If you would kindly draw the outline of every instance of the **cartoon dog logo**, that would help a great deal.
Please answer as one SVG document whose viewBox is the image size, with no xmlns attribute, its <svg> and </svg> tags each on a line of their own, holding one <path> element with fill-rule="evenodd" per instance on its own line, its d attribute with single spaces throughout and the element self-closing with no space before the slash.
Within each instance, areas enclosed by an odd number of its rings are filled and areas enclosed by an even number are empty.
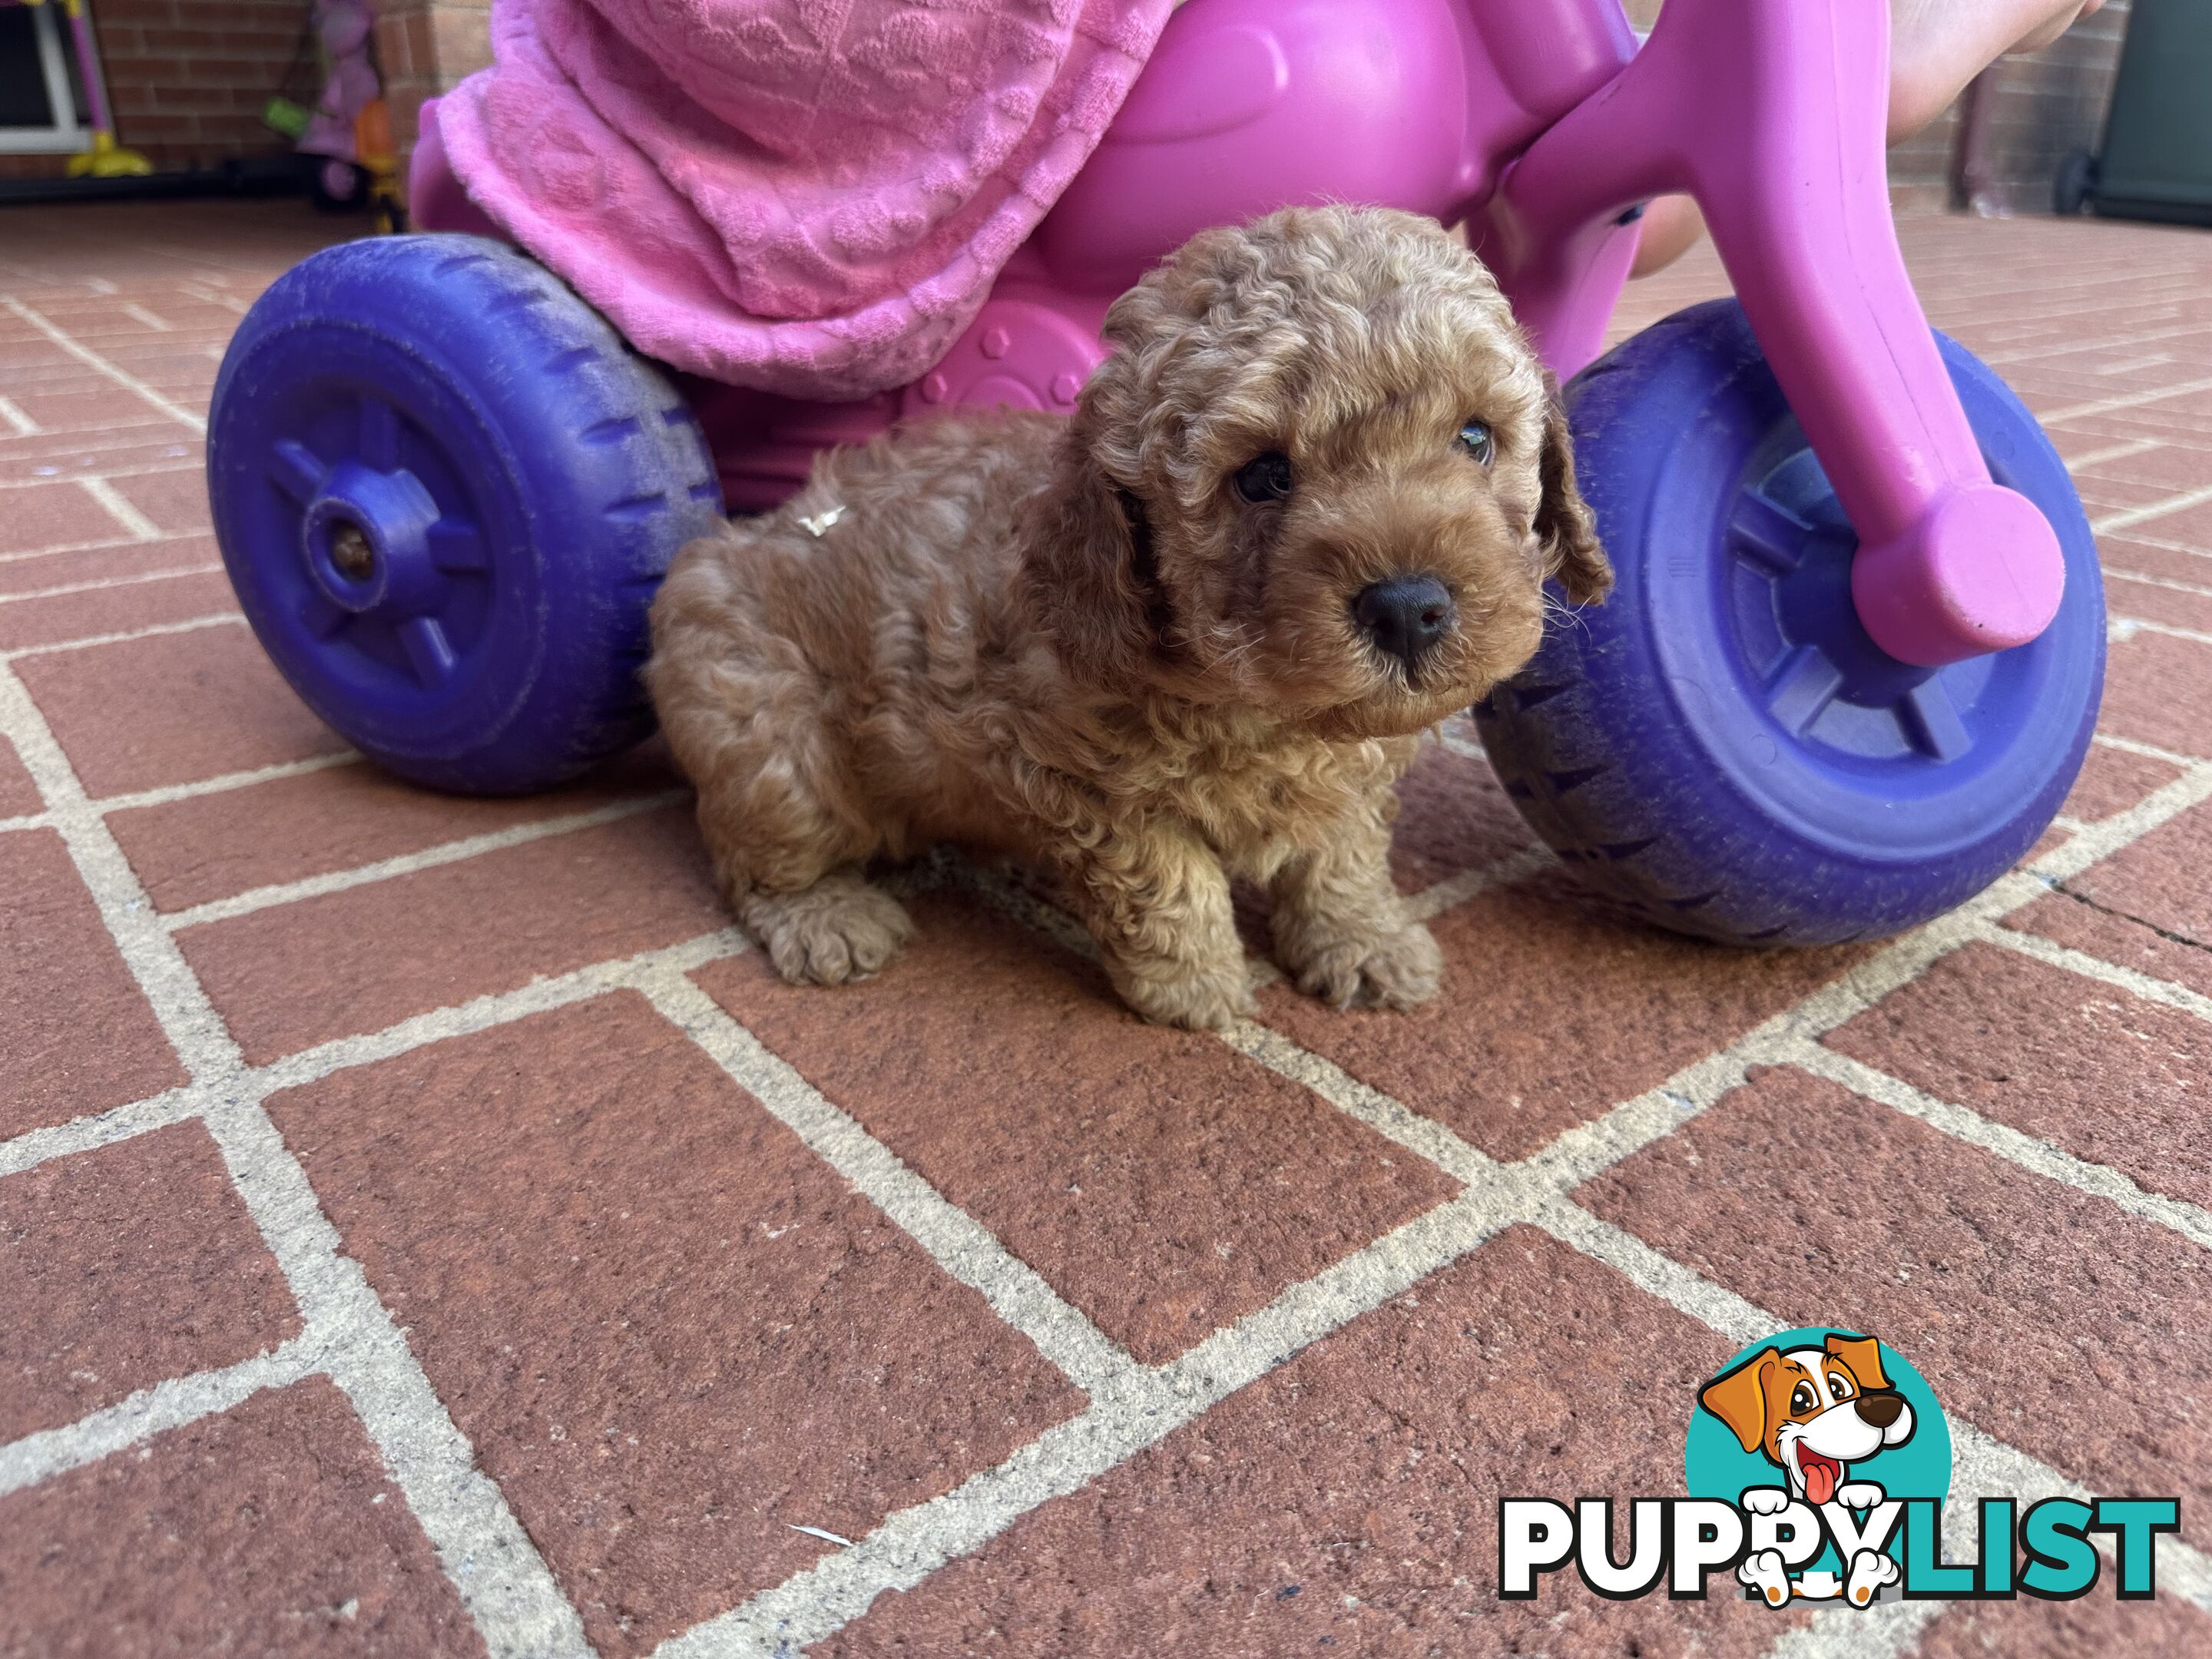
<svg viewBox="0 0 2212 1659">
<path fill-rule="evenodd" d="M 1818 1507 L 1838 1502 L 1848 1510 L 1869 1510 L 1885 1499 L 1880 1485 L 1850 1479 L 1850 1466 L 1908 1441 L 1915 1428 L 1912 1408 L 1884 1375 L 1878 1340 L 1831 1333 L 1820 1347 L 1765 1348 L 1705 1387 L 1699 1402 L 1731 1431 L 1744 1450 L 1759 1452 L 1785 1474 L 1787 1487 L 1747 1489 L 1741 1502 L 1753 1514 L 1780 1514 L 1794 1498 Z M 1828 1573 L 1808 1573 L 1792 1582 L 1775 1550 L 1757 1551 L 1739 1570 L 1740 1579 L 1776 1605 L 1792 1597 L 1827 1600 L 1841 1594 L 1860 1607 L 1900 1573 L 1894 1559 L 1870 1548 L 1854 1554 L 1841 1585 Z"/>
</svg>

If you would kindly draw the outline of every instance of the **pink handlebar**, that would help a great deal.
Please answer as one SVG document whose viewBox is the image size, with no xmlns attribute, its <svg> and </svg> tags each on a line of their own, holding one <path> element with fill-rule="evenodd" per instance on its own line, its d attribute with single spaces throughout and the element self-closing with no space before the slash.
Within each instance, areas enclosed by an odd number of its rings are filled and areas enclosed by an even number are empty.
<svg viewBox="0 0 2212 1659">
<path fill-rule="evenodd" d="M 1516 290 L 1562 296 L 1527 319 L 1547 346 L 1580 367 L 1596 343 L 1545 332 L 1587 323 L 1569 296 L 1574 276 L 1626 254 L 1601 246 L 1620 211 L 1662 191 L 1686 190 L 1697 198 L 1754 331 L 1861 541 L 1851 585 L 1862 622 L 1878 645 L 1902 660 L 1932 666 L 2027 642 L 2057 615 L 2064 570 L 2056 533 L 2031 502 L 1992 482 L 1906 275 L 1889 208 L 1883 149 L 1888 22 L 1884 0 L 1669 0 L 1650 40 L 1613 82 L 1541 134 L 1505 176 L 1492 216 L 1523 270 Z"/>
</svg>

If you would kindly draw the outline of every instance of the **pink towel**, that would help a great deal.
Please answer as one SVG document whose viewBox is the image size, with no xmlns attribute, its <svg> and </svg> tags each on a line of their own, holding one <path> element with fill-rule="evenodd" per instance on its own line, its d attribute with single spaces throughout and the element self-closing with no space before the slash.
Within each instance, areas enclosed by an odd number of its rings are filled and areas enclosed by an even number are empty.
<svg viewBox="0 0 2212 1659">
<path fill-rule="evenodd" d="M 854 399 L 913 380 L 941 356 L 976 314 L 999 271 L 1090 155 L 1153 47 L 1172 0 L 493 0 L 494 65 L 464 82 L 439 106 L 441 133 L 453 170 L 479 207 L 603 311 L 637 348 L 676 367 L 737 385 L 816 399 Z"/>
</svg>

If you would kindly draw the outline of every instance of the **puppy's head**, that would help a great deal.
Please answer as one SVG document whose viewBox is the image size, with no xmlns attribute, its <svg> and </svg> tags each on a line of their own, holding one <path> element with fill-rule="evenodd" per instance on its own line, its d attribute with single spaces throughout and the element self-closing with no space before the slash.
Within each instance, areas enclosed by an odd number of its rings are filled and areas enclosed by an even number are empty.
<svg viewBox="0 0 2212 1659">
<path fill-rule="evenodd" d="M 1088 384 L 1029 525 L 1024 575 L 1030 604 L 1073 669 L 1097 684 L 1147 688 L 1199 702 L 1266 708 L 1328 737 L 1376 737 L 1416 731 L 1463 707 L 1525 663 L 1540 641 L 1547 576 L 1578 604 L 1602 598 L 1612 577 L 1576 488 L 1564 411 L 1486 269 L 1434 222 L 1391 210 L 1287 209 L 1243 228 L 1203 232 L 1112 307 L 1104 333 L 1116 349 Z"/>
</svg>

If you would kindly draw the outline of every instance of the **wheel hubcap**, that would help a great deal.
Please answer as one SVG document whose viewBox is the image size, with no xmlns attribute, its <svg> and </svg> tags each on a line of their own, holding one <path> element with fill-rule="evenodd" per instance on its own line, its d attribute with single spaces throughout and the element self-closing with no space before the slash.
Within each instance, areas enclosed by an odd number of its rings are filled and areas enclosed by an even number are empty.
<svg viewBox="0 0 2212 1659">
<path fill-rule="evenodd" d="M 397 665 L 424 690 L 437 690 L 453 677 L 465 644 L 449 636 L 447 625 L 460 584 L 480 582 L 489 575 L 480 527 L 465 514 L 441 508 L 427 482 L 406 464 L 407 439 L 400 417 L 389 404 L 366 396 L 359 404 L 352 444 L 322 445 L 351 453 L 326 456 L 298 439 L 279 439 L 269 453 L 265 469 L 273 484 L 301 508 L 299 550 L 311 583 L 299 620 L 317 638 L 350 647 L 380 662 Z"/>
<path fill-rule="evenodd" d="M 1965 755 L 1975 740 L 1946 681 L 1961 672 L 1976 678 L 1987 666 L 1943 671 L 1903 663 L 1880 649 L 1857 620 L 1849 583 L 1856 540 L 1810 452 L 1802 451 L 1737 495 L 1729 527 L 1739 635 L 1767 714 L 1793 738 L 1869 759 L 1902 759 L 1909 755 L 1947 763 Z"/>
</svg>

